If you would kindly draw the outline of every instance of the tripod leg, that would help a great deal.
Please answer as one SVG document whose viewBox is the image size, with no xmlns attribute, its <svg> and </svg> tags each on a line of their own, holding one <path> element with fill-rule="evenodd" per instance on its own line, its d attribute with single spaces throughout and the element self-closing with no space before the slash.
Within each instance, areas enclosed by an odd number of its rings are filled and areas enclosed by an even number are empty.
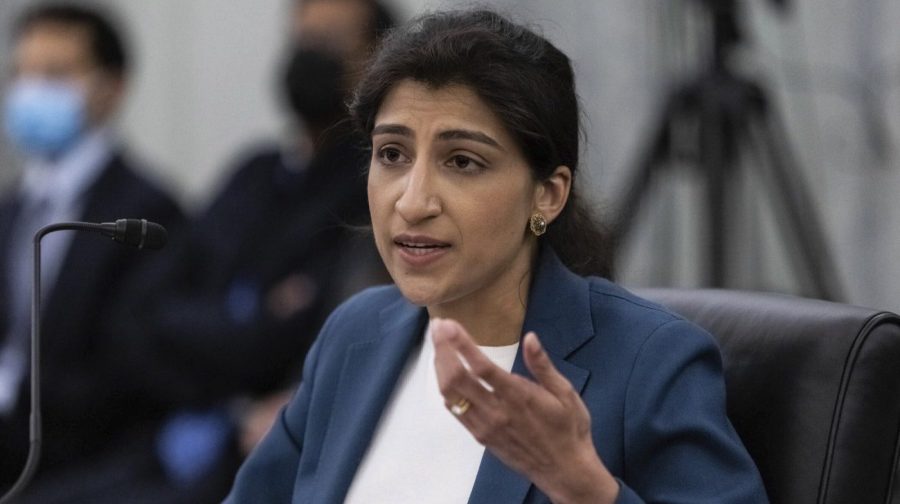
<svg viewBox="0 0 900 504">
<path fill-rule="evenodd" d="M 806 270 L 816 295 L 824 299 L 838 301 L 842 299 L 842 290 L 833 261 L 830 254 L 824 230 L 797 164 L 785 143 L 786 132 L 769 107 L 764 107 L 751 117 L 751 137 L 760 139 L 756 149 L 768 158 L 761 164 L 769 169 L 769 179 L 772 183 L 772 189 L 780 200 L 780 207 L 784 212 L 785 222 L 778 223 L 784 239 L 793 239 L 800 254 L 792 254 L 792 260 L 798 270 Z"/>
<path fill-rule="evenodd" d="M 624 195 L 620 200 L 613 227 L 613 238 L 617 249 L 621 248 L 623 240 L 632 227 L 634 219 L 639 210 L 641 201 L 649 190 L 653 175 L 669 156 L 670 152 L 670 129 L 677 106 L 677 98 L 673 97 L 666 103 L 655 130 L 648 143 L 640 151 L 640 157 L 631 173 L 631 177 L 625 185 Z"/>
<path fill-rule="evenodd" d="M 727 176 L 733 172 L 734 158 L 729 151 L 728 135 L 732 133 L 727 112 L 721 107 L 716 95 L 704 94 L 701 101 L 700 154 L 699 164 L 706 181 L 709 254 L 708 260 L 707 285 L 717 288 L 722 288 L 726 286 L 728 230 L 728 185 Z"/>
</svg>

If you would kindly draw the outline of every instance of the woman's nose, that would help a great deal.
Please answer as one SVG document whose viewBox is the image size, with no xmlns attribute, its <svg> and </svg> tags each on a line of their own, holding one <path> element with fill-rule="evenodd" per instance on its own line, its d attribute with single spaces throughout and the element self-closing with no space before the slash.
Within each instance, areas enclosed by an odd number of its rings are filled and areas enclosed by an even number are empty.
<svg viewBox="0 0 900 504">
<path fill-rule="evenodd" d="M 436 216 L 441 213 L 440 199 L 437 193 L 437 180 L 432 168 L 423 159 L 413 165 L 407 174 L 403 193 L 395 204 L 395 208 L 402 218 L 409 223 L 415 223 Z"/>
</svg>

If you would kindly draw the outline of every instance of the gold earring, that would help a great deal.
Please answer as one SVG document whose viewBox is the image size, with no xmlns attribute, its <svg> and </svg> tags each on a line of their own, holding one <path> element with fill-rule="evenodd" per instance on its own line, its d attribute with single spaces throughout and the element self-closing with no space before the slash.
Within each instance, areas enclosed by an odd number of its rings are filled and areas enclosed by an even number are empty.
<svg viewBox="0 0 900 504">
<path fill-rule="evenodd" d="M 540 236 L 544 234 L 547 230 L 547 222 L 543 214 L 539 212 L 534 212 L 530 218 L 529 227 L 532 232 L 535 236 Z"/>
</svg>

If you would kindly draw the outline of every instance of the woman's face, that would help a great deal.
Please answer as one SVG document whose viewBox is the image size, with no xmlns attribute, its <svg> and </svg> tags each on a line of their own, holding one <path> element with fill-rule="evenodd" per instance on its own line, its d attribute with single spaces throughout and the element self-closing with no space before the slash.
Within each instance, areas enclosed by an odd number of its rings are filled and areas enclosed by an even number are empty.
<svg viewBox="0 0 900 504">
<path fill-rule="evenodd" d="M 542 191 L 541 185 L 533 180 L 528 164 L 513 139 L 488 106 L 468 87 L 456 85 L 432 88 L 412 80 L 405 80 L 396 85 L 384 99 L 376 117 L 372 133 L 373 150 L 368 180 L 368 198 L 377 248 L 389 272 L 403 294 L 415 304 L 430 306 L 447 304 L 462 300 L 514 293 L 529 270 L 536 241 L 527 232 L 528 220 Z"/>
</svg>

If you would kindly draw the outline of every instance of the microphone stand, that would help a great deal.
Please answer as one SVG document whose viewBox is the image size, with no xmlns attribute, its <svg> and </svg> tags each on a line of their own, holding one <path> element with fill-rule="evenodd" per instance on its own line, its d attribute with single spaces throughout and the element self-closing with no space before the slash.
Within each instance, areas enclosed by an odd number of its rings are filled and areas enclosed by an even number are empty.
<svg viewBox="0 0 900 504">
<path fill-rule="evenodd" d="M 33 238 L 33 265 L 31 319 L 31 350 L 30 355 L 31 377 L 30 381 L 31 401 L 29 448 L 26 463 L 19 477 L 10 489 L 0 499 L 0 504 L 9 504 L 27 485 L 33 477 L 38 467 L 42 442 L 40 370 L 40 333 L 41 293 L 41 240 L 47 234 L 61 230 L 84 230 L 97 232 L 112 237 L 117 241 L 127 243 L 124 238 L 126 226 L 132 226 L 137 222 L 142 228 L 140 247 L 144 247 L 144 238 L 147 233 L 148 221 L 123 220 L 112 223 L 101 224 L 81 222 L 68 222 L 51 224 L 38 229 Z"/>
</svg>

